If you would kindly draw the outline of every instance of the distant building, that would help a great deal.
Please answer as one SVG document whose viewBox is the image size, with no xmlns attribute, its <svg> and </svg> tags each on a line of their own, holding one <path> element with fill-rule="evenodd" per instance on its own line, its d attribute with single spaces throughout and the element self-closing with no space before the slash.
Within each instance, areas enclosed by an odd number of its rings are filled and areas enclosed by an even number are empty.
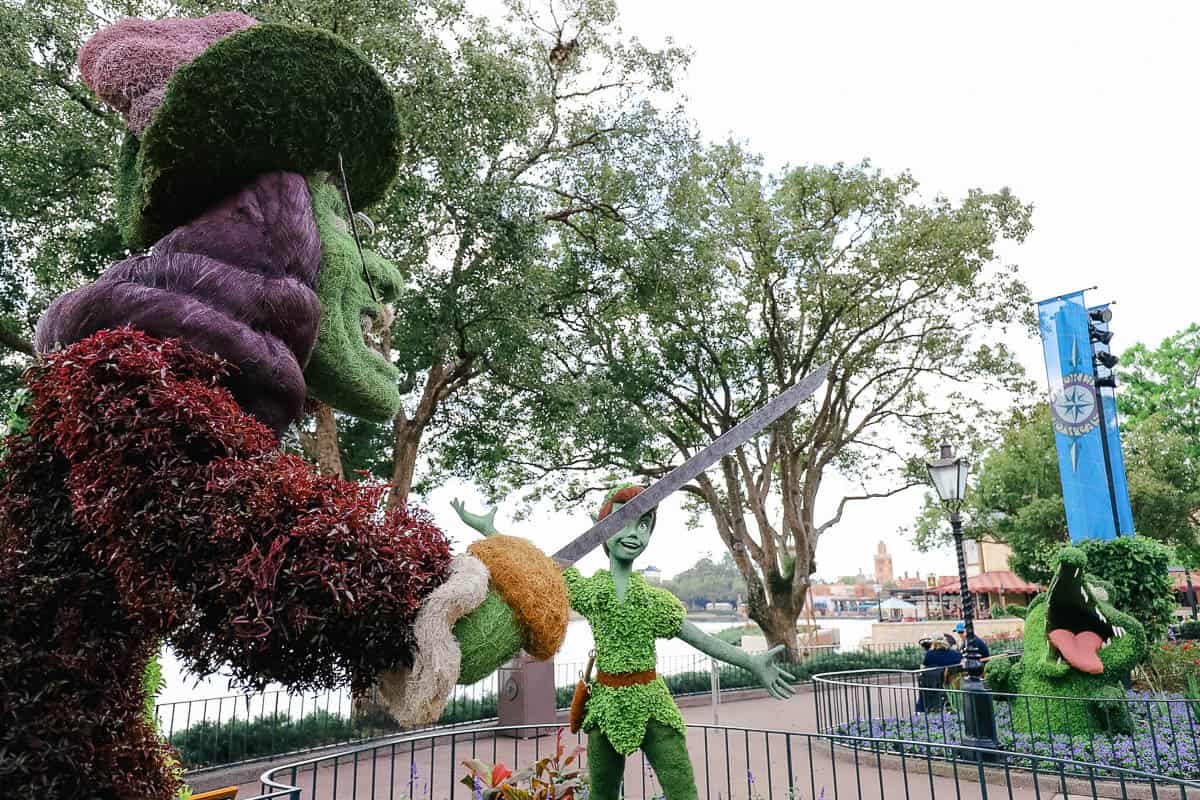
<svg viewBox="0 0 1200 800">
<path fill-rule="evenodd" d="M 822 582 L 817 582 L 811 585 L 806 596 L 805 606 L 802 612 L 802 616 L 813 614 L 828 614 L 831 610 L 831 586 Z"/>
<path fill-rule="evenodd" d="M 652 583 L 660 583 L 662 578 L 662 573 L 655 565 L 650 565 L 642 569 L 638 570 L 646 581 Z"/>
<path fill-rule="evenodd" d="M 988 572 L 1006 571 L 1010 570 L 1009 561 L 1012 552 L 1008 545 L 986 539 L 979 541 L 967 538 L 964 542 L 964 553 L 968 578 Z"/>
<path fill-rule="evenodd" d="M 874 557 L 874 570 L 875 582 L 881 584 L 887 584 L 893 581 L 893 565 L 892 556 L 888 553 L 884 541 L 878 543 L 877 551 Z"/>
<path fill-rule="evenodd" d="M 1008 566 L 1012 550 L 1005 544 L 986 539 L 979 540 L 967 539 L 963 543 L 968 588 L 976 597 L 976 608 L 983 612 L 997 605 L 1004 606 L 1014 603 L 1025 605 L 1040 591 L 1045 587 L 1026 581 L 1013 573 Z M 948 576 L 937 580 L 936 586 L 931 587 L 931 593 L 954 598 L 961 591 L 958 577 Z"/>
<path fill-rule="evenodd" d="M 876 598 L 873 587 L 865 583 L 855 583 L 851 584 L 837 583 L 828 586 L 829 593 L 825 601 L 826 608 L 832 613 L 840 613 L 861 611 L 869 603 L 874 603 Z"/>
</svg>

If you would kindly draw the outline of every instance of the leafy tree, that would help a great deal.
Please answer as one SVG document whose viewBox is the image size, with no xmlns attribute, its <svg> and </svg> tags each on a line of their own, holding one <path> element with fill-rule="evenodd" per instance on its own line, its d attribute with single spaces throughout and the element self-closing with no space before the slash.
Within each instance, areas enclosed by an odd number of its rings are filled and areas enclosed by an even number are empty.
<svg viewBox="0 0 1200 800">
<path fill-rule="evenodd" d="M 771 176 L 740 146 L 729 144 L 699 151 L 674 174 L 656 225 L 638 237 L 603 228 L 590 238 L 569 232 L 560 248 L 560 263 L 584 267 L 608 294 L 569 306 L 560 341 L 543 343 L 552 354 L 536 373 L 497 372 L 497 387 L 442 444 L 446 463 L 497 491 L 520 486 L 569 502 L 616 475 L 659 476 L 823 362 L 833 366 L 830 380 L 813 399 L 685 488 L 697 513 L 710 515 L 746 582 L 749 613 L 773 643 L 796 649 L 796 626 L 814 569 L 817 540 L 837 524 L 848 504 L 898 492 L 919 482 L 913 459 L 930 451 L 936 436 L 983 419 L 972 382 L 1004 391 L 1022 377 L 1001 336 L 981 336 L 998 326 L 1030 324 L 1026 289 L 1011 268 L 996 268 L 995 243 L 1027 234 L 1030 210 L 1007 192 L 972 192 L 960 203 L 922 199 L 911 175 L 886 176 L 869 166 L 795 167 Z M 841 473 L 862 488 L 838 498 L 830 515 L 817 514 L 827 499 L 820 491 L 829 472 Z"/>
<path fill-rule="evenodd" d="M 1068 542 L 1057 459 L 1048 407 L 1040 403 L 1031 409 L 1014 411 L 1005 424 L 998 442 L 973 472 L 963 512 L 964 537 L 980 540 L 991 538 L 1008 544 L 1013 552 L 1009 562 L 1010 569 L 1027 580 L 1045 583 L 1053 571 L 1055 555 L 1061 545 Z M 927 551 L 952 541 L 944 510 L 932 493 L 928 493 L 914 532 L 914 543 L 920 550 Z"/>
<path fill-rule="evenodd" d="M 969 538 L 992 538 L 1007 543 L 1013 551 L 1008 566 L 1025 579 L 1045 584 L 1051 578 L 1058 549 L 1069 542 L 1054 435 L 1048 407 L 1042 402 L 1032 409 L 1013 412 L 995 447 L 986 453 L 970 487 L 964 510 L 964 535 Z M 1198 527 L 1192 512 L 1200 500 L 1200 475 L 1189 457 L 1187 440 L 1182 434 L 1167 429 L 1160 417 L 1150 417 L 1137 424 L 1124 426 L 1122 438 L 1134 523 L 1138 533 L 1173 547 L 1181 554 L 1195 552 Z M 944 512 L 931 495 L 927 495 L 924 509 L 915 526 L 915 544 L 925 551 L 951 540 Z"/>
<path fill-rule="evenodd" d="M 563 232 L 584 232 L 599 219 L 625 230 L 637 225 L 645 184 L 659 180 L 656 168 L 690 132 L 680 112 L 662 101 L 687 58 L 679 48 L 649 49 L 621 33 L 613 0 L 510 0 L 507 19 L 497 24 L 471 15 L 455 0 L 245 0 L 231 5 L 264 21 L 301 23 L 329 29 L 360 47 L 395 89 L 404 135 L 400 178 L 374 214 L 378 232 L 371 245 L 400 264 L 410 276 L 394 325 L 382 332 L 381 348 L 403 369 L 406 402 L 394 422 L 353 430 L 352 441 L 338 451 L 336 415 L 321 413 L 300 432 L 296 443 L 332 471 L 382 470 L 393 485 L 392 502 L 401 502 L 413 491 L 422 443 L 457 423 L 455 415 L 469 413 L 478 381 L 496 368 L 539 370 L 540 340 L 557 334 L 559 304 L 592 291 L 588 272 L 553 258 Z M 231 8 L 228 0 L 175 0 L 145 4 L 97 0 L 41 0 L 0 9 L 6 44 L 0 64 L 0 180 L 9 189 L 0 200 L 1 253 L 17 267 L 0 277 L 0 343 L 26 352 L 33 323 L 47 299 L 84 280 L 122 254 L 113 220 L 113 176 L 121 121 L 101 105 L 79 80 L 75 62 L 78 47 L 95 29 L 123 15 L 203 14 Z M 363 443 L 384 444 L 386 466 Z M 419 490 L 438 478 L 431 471 Z"/>
<path fill-rule="evenodd" d="M 1118 394 L 1118 406 L 1125 419 L 1135 424 L 1153 416 L 1159 417 L 1164 428 L 1182 434 L 1187 440 L 1189 458 L 1193 464 L 1200 463 L 1200 324 L 1194 323 L 1164 340 L 1156 350 L 1139 343 L 1121 353 L 1122 366 L 1118 369 L 1122 387 Z"/>
<path fill-rule="evenodd" d="M 702 558 L 691 567 L 681 572 L 672 579 L 664 582 L 663 586 L 688 606 L 694 608 L 703 608 L 707 602 L 733 602 L 740 596 L 745 596 L 747 587 L 729 553 L 725 553 L 721 561 L 715 562 L 709 557 Z"/>
<path fill-rule="evenodd" d="M 77 51 L 83 40 L 100 26 L 124 13 L 138 14 L 150 4 L 132 2 L 108 5 L 74 0 L 41 0 L 0 6 L 0 128 L 5 132 L 0 138 L 0 214 L 0 400 L 6 407 L 22 370 L 30 361 L 33 327 L 47 303 L 64 290 L 93 277 L 111 261 L 125 254 L 115 223 L 113 186 L 117 151 L 123 126 L 119 117 L 97 100 L 78 78 Z"/>
</svg>

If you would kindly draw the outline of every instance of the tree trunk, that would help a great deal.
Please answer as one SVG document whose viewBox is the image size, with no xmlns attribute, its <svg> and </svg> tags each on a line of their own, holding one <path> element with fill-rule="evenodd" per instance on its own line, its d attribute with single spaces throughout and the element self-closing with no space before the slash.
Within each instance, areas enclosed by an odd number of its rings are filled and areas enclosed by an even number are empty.
<svg viewBox="0 0 1200 800">
<path fill-rule="evenodd" d="M 340 478 L 345 477 L 340 455 L 337 421 L 333 408 L 325 403 L 316 401 L 315 410 L 316 430 L 310 444 L 315 453 L 318 469 L 322 472 L 335 475 Z M 387 719 L 388 711 L 375 702 L 375 694 L 373 687 L 365 692 L 353 692 L 351 710 L 352 717 L 362 723 L 380 724 Z"/>
<path fill-rule="evenodd" d="M 784 645 L 789 661 L 794 663 L 800 659 L 801 653 L 798 641 L 797 618 L 792 616 L 783 609 L 771 607 L 762 619 L 756 620 L 763 631 L 769 647 Z"/>
<path fill-rule="evenodd" d="M 316 456 L 319 470 L 344 478 L 344 472 L 340 457 L 337 423 L 333 408 L 325 403 L 317 403 L 315 412 L 316 420 Z"/>
<path fill-rule="evenodd" d="M 776 597 L 777 603 L 767 604 L 761 600 L 748 602 L 748 614 L 752 620 L 758 624 L 767 640 L 768 648 L 783 644 L 789 661 L 794 663 L 802 658 L 804 654 L 799 641 L 797 626 L 799 613 L 793 597 Z"/>
<path fill-rule="evenodd" d="M 397 418 L 394 422 L 393 471 L 390 483 L 391 488 L 388 504 L 390 508 L 407 503 L 412 487 L 421 435 L 421 431 L 411 423 Z"/>
</svg>

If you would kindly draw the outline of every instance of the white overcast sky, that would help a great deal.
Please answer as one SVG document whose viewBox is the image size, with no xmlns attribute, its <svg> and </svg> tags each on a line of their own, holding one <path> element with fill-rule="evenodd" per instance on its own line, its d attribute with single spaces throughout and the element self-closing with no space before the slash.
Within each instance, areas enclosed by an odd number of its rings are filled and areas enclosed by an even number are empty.
<svg viewBox="0 0 1200 800">
<path fill-rule="evenodd" d="M 1200 3 L 1112 3 L 814 2 L 627 0 L 620 3 L 624 30 L 653 46 L 671 37 L 695 54 L 683 87 L 690 113 L 710 140 L 734 135 L 765 156 L 769 165 L 870 161 L 885 171 L 911 170 L 925 192 L 959 198 L 971 187 L 991 190 L 1006 186 L 1034 207 L 1034 231 L 1025 244 L 1007 251 L 1038 298 L 1098 285 L 1088 300 L 1114 300 L 1115 351 L 1139 340 L 1152 344 L 1199 318 L 1196 219 L 1200 211 L 1200 127 L 1196 99 L 1200 76 Z M 896 498 L 859 505 L 822 539 L 818 551 L 818 575 L 833 576 L 871 570 L 871 554 L 881 538 L 893 553 L 896 571 L 953 572 L 951 553 L 918 554 L 896 531 L 914 517 L 921 493 L 914 491 Z M 673 575 L 708 550 L 718 557 L 724 549 L 712 528 L 689 532 L 668 508 L 645 559 Z M 510 529 L 552 550 L 588 526 L 587 517 L 544 513 Z M 449 486 L 428 499 L 435 513 L 463 543 L 469 539 L 447 503 L 456 492 L 469 498 L 469 489 Z M 1039 344 L 1014 341 L 1030 374 L 1045 384 Z M 594 554 L 583 565 L 600 566 L 603 559 Z"/>
</svg>

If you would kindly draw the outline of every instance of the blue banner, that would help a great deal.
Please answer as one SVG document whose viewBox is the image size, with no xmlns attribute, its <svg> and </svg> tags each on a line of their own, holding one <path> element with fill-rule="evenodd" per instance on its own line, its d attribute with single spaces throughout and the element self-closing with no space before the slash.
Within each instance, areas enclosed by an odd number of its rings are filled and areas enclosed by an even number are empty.
<svg viewBox="0 0 1200 800">
<path fill-rule="evenodd" d="M 1050 405 L 1055 434 L 1068 530 L 1072 541 L 1114 538 L 1119 530 L 1117 504 L 1107 456 L 1108 440 L 1102 435 L 1103 417 L 1100 397 L 1097 392 L 1088 314 L 1082 291 L 1038 303 L 1039 321 L 1050 392 Z M 1123 466 L 1121 482 L 1124 486 Z"/>
</svg>

